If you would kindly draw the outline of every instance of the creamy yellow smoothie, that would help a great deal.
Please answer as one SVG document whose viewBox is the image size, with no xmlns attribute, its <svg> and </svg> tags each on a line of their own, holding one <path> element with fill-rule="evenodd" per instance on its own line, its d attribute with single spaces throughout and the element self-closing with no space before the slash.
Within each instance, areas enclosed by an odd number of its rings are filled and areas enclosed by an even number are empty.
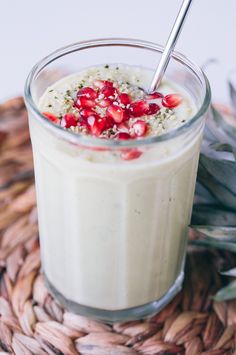
<svg viewBox="0 0 236 355">
<path fill-rule="evenodd" d="M 157 93 L 147 94 L 146 90 L 152 74 L 149 70 L 125 65 L 107 65 L 93 67 L 66 77 L 49 87 L 38 101 L 38 108 L 47 118 L 70 134 L 86 136 L 92 139 L 109 140 L 116 142 L 134 142 L 135 147 L 130 146 L 124 148 L 117 146 L 105 148 L 87 147 L 81 144 L 64 140 L 35 119 L 30 119 L 30 129 L 34 156 L 42 263 L 44 272 L 51 285 L 66 299 L 80 305 L 108 311 L 118 311 L 140 306 L 157 300 L 164 296 L 182 274 L 186 243 L 187 227 L 190 221 L 202 131 L 202 124 L 157 144 L 145 144 L 145 140 L 171 132 L 181 126 L 186 125 L 196 112 L 195 104 L 189 94 L 180 87 L 169 81 L 163 82 Z M 95 91 L 85 90 L 88 86 Z"/>
</svg>

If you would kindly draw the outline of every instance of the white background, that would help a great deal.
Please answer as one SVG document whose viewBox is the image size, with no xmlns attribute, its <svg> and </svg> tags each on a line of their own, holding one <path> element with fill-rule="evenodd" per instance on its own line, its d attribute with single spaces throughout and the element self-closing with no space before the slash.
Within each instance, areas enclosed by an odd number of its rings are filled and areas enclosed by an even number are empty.
<svg viewBox="0 0 236 355">
<path fill-rule="evenodd" d="M 37 61 L 50 52 L 60 47 L 77 41 L 99 37 L 130 37 L 148 40 L 164 44 L 181 3 L 181 0 L 78 0 L 42 0 L 38 1 L 32 0 L 0 0 L 0 7 L 1 20 L 0 25 L 0 44 L 1 48 L 0 59 L 0 101 L 22 93 L 25 79 L 30 69 Z M 219 62 L 218 66 L 214 65 L 208 72 L 213 89 L 214 99 L 226 101 L 226 92 L 225 77 L 236 65 L 236 0 L 195 0 L 176 48 L 184 53 L 201 66 L 208 58 L 217 58 Z"/>
</svg>

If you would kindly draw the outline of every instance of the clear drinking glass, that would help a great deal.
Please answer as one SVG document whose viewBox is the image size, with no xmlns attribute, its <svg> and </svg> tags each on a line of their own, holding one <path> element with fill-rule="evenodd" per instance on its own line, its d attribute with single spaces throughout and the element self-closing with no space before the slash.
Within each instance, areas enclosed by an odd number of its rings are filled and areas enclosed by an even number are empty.
<svg viewBox="0 0 236 355">
<path fill-rule="evenodd" d="M 50 122 L 39 111 L 36 104 L 47 87 L 66 75 L 78 72 L 87 67 L 109 63 L 120 63 L 154 69 L 164 49 L 157 44 L 138 40 L 120 39 L 102 39 L 77 43 L 54 52 L 39 63 L 32 70 L 25 85 L 25 99 L 28 110 L 30 130 L 33 150 L 37 197 L 42 265 L 46 282 L 50 291 L 66 308 L 77 313 L 105 321 L 121 321 L 141 318 L 157 312 L 167 304 L 181 288 L 184 274 L 183 269 L 186 251 L 187 229 L 190 220 L 201 140 L 204 122 L 210 103 L 210 90 L 208 82 L 202 71 L 194 64 L 180 54 L 174 53 L 166 74 L 167 78 L 180 86 L 189 93 L 197 108 L 197 113 L 184 125 L 166 134 L 160 136 L 128 141 L 111 141 L 72 133 Z M 134 154 L 136 159 L 126 160 L 127 154 Z"/>
</svg>

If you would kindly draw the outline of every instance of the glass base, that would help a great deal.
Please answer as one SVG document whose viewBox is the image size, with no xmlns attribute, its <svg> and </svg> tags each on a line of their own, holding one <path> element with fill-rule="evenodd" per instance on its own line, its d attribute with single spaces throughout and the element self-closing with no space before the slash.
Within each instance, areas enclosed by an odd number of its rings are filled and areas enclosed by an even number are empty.
<svg viewBox="0 0 236 355">
<path fill-rule="evenodd" d="M 174 297 L 177 293 L 181 290 L 184 277 L 184 272 L 182 271 L 164 296 L 157 300 L 143 305 L 126 309 L 118 310 L 111 311 L 94 308 L 87 306 L 81 305 L 73 301 L 66 299 L 52 284 L 47 278 L 45 274 L 44 275 L 46 284 L 49 291 L 52 295 L 54 297 L 58 300 L 60 304 L 68 310 L 74 313 L 108 323 L 129 321 L 133 320 L 137 320 L 143 318 L 154 315 L 163 309 Z"/>
</svg>

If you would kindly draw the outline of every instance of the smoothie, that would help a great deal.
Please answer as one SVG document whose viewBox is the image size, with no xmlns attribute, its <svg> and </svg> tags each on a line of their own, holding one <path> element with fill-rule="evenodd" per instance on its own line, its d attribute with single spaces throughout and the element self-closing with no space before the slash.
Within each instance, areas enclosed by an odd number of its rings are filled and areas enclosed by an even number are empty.
<svg viewBox="0 0 236 355">
<path fill-rule="evenodd" d="M 162 142 L 146 145 L 145 140 L 171 132 L 175 132 L 178 127 L 186 125 L 196 112 L 195 104 L 188 93 L 173 83 L 166 80 L 155 93 L 147 94 L 146 90 L 152 73 L 146 69 L 122 65 L 107 65 L 99 67 L 93 67 L 66 77 L 49 87 L 41 97 L 38 103 L 38 108 L 47 119 L 72 135 L 78 135 L 114 141 L 114 147 L 87 147 L 74 143 L 70 143 L 48 130 L 35 119 L 30 119 L 30 129 L 33 147 L 35 169 L 41 250 L 43 270 L 49 282 L 65 299 L 87 307 L 111 311 L 123 310 L 153 302 L 164 296 L 182 274 L 186 244 L 186 232 L 190 220 L 202 131 L 202 124 Z M 131 142 L 130 146 L 122 148 L 115 144 L 120 141 Z"/>
</svg>

